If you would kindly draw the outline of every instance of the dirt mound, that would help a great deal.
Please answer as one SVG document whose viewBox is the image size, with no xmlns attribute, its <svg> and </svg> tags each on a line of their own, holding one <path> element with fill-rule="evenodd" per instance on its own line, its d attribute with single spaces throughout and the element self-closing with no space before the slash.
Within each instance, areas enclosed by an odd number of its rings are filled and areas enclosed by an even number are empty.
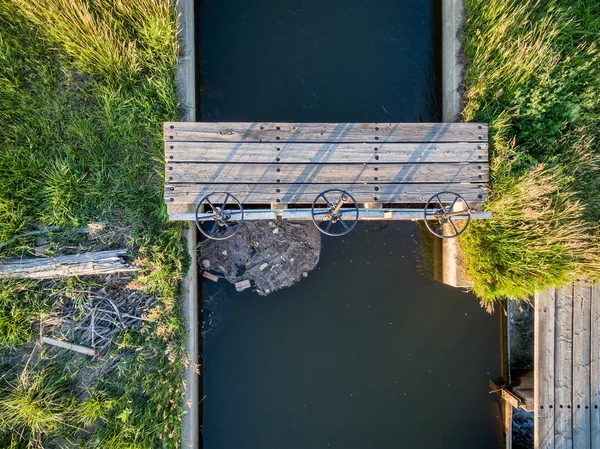
<svg viewBox="0 0 600 449">
<path fill-rule="evenodd" d="M 312 222 L 257 221 L 255 222 L 245 222 L 236 235 L 228 240 L 220 241 L 206 240 L 200 247 L 200 263 L 210 267 L 199 267 L 221 275 L 227 280 L 234 283 L 249 279 L 259 294 L 266 295 L 280 289 L 291 286 L 315 268 L 319 260 L 321 241 L 321 235 Z"/>
</svg>

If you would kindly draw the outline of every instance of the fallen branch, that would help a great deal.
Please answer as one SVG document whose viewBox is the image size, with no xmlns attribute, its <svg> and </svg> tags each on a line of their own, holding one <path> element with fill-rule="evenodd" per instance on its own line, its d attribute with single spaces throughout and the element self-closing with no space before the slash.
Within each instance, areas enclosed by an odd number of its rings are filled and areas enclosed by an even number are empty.
<svg viewBox="0 0 600 449">
<path fill-rule="evenodd" d="M 19 278 L 46 279 L 59 278 L 73 276 L 102 275 L 123 272 L 137 271 L 141 268 L 125 261 L 126 250 L 90 252 L 73 255 L 61 256 L 54 258 L 44 258 L 26 259 L 10 262 L 0 266 L 0 279 L 14 277 Z"/>
<path fill-rule="evenodd" d="M 86 347 L 58 340 L 48 337 L 42 337 L 42 342 L 54 346 L 70 350 L 95 357 L 99 355 L 98 352 L 91 348 Z"/>
</svg>

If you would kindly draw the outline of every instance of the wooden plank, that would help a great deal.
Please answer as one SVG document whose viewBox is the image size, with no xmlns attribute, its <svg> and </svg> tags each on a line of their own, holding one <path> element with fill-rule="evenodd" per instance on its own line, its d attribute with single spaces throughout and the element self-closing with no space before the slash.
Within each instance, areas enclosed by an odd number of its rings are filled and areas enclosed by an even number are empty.
<svg viewBox="0 0 600 449">
<path fill-rule="evenodd" d="M 220 191 L 231 192 L 241 202 L 245 204 L 269 204 L 278 200 L 282 203 L 310 204 L 323 191 L 334 187 L 348 191 L 360 203 L 377 201 L 387 203 L 416 203 L 425 204 L 434 194 L 448 190 L 461 194 L 471 206 L 483 201 L 487 195 L 488 189 L 487 184 L 384 184 L 380 185 L 364 184 L 346 184 L 327 186 L 315 184 L 171 184 L 165 187 L 165 200 L 167 204 L 196 204 L 207 194 Z"/>
<path fill-rule="evenodd" d="M 425 164 L 371 165 L 357 164 L 335 165 L 307 164 L 230 164 L 170 163 L 166 167 L 166 180 L 170 183 L 299 183 L 307 184 L 312 183 L 397 183 L 450 182 L 488 182 L 488 163 L 448 164 Z"/>
<path fill-rule="evenodd" d="M 114 250 L 110 251 L 89 252 L 72 255 L 67 255 L 50 258 L 21 259 L 0 265 L 0 279 L 7 278 L 52 279 L 73 276 L 104 275 L 112 273 L 138 271 L 140 267 L 126 262 L 123 257 L 127 254 L 127 250 Z"/>
<path fill-rule="evenodd" d="M 511 407 L 518 408 L 520 407 L 521 403 L 520 399 L 511 392 L 500 386 L 495 383 L 494 381 L 490 380 L 489 382 L 489 386 L 492 391 L 498 393 L 503 401 L 507 402 Z"/>
<path fill-rule="evenodd" d="M 573 448 L 589 449 L 591 445 L 590 434 L 590 404 L 589 400 L 590 394 L 590 353 L 591 323 L 591 286 L 585 282 L 577 281 L 574 286 L 573 323 L 573 398 L 572 402 L 573 424 Z"/>
<path fill-rule="evenodd" d="M 573 427 L 571 403 L 573 395 L 572 389 L 573 383 L 572 376 L 573 358 L 572 360 L 573 324 L 573 283 L 557 289 L 556 298 L 555 357 L 555 448 L 568 449 L 573 449 L 572 433 Z"/>
<path fill-rule="evenodd" d="M 513 406 L 507 402 L 503 402 L 503 416 L 504 432 L 506 444 L 506 449 L 512 449 L 513 430 L 512 432 L 513 422 Z"/>
<path fill-rule="evenodd" d="M 554 449 L 554 348 L 555 290 L 551 288 L 542 292 L 536 292 L 535 299 L 535 313 L 534 336 L 535 347 L 534 352 L 534 370 L 535 383 L 534 404 L 535 408 L 534 437 L 534 447 L 538 449 Z"/>
<path fill-rule="evenodd" d="M 591 438 L 591 445 L 592 449 L 600 449 L 600 284 L 596 284 L 592 289 L 591 308 L 591 342 L 590 351 L 591 355 L 590 366 L 590 384 Z"/>
<path fill-rule="evenodd" d="M 165 142 L 165 158 L 167 162 L 208 162 L 231 163 L 273 163 L 281 161 L 283 163 L 402 163 L 427 163 L 442 162 L 446 163 L 488 162 L 488 143 L 383 143 L 379 144 L 353 143 L 332 144 L 328 143 L 247 143 L 225 142 Z"/>
<path fill-rule="evenodd" d="M 482 123 L 285 123 L 196 122 L 168 122 L 164 124 L 165 141 L 245 142 L 372 142 L 376 143 L 391 142 L 486 142 L 488 138 L 488 126 Z"/>
<path fill-rule="evenodd" d="M 70 350 L 87 355 L 94 357 L 98 356 L 100 354 L 95 349 L 86 347 L 68 342 L 63 341 L 48 337 L 42 337 L 41 339 L 42 343 L 48 344 L 57 347 Z"/>
</svg>

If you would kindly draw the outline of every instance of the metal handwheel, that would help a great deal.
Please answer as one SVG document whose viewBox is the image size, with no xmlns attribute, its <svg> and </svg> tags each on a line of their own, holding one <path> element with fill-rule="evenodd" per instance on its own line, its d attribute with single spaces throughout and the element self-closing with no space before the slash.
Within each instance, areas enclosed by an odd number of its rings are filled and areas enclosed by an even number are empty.
<svg viewBox="0 0 600 449">
<path fill-rule="evenodd" d="M 202 198 L 197 207 L 195 215 L 196 224 L 200 232 L 206 237 L 213 240 L 224 240 L 230 238 L 238 232 L 240 226 L 243 221 L 243 208 L 238 199 L 231 194 L 226 192 L 213 192 Z"/>
<path fill-rule="evenodd" d="M 441 238 L 455 238 L 462 234 L 468 226 L 471 218 L 471 214 L 475 213 L 476 209 L 471 209 L 465 199 L 461 195 L 451 192 L 445 191 L 436 194 L 431 197 L 425 206 L 424 213 L 425 223 L 429 231 L 434 235 Z M 450 234 L 443 235 L 443 229 L 446 224 L 451 224 Z"/>
<path fill-rule="evenodd" d="M 331 236 L 339 236 L 344 235 L 351 231 L 356 225 L 358 221 L 359 213 L 358 205 L 353 197 L 348 192 L 338 189 L 329 189 L 318 195 L 314 201 L 311 210 L 312 220 L 321 233 Z M 316 207 L 321 198 L 325 202 L 326 208 Z"/>
</svg>

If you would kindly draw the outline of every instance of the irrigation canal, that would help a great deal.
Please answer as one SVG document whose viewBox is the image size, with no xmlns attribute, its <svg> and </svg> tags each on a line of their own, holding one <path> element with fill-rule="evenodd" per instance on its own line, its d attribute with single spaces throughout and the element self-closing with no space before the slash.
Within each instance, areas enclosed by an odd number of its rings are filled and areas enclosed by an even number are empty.
<svg viewBox="0 0 600 449">
<path fill-rule="evenodd" d="M 205 448 L 306 448 L 310 447 L 369 448 L 500 448 L 501 426 L 496 396 L 488 394 L 488 380 L 499 376 L 500 368 L 498 316 L 485 313 L 474 296 L 430 280 L 423 266 L 418 225 L 408 222 L 362 223 L 351 234 L 337 239 L 324 237 L 320 265 L 297 285 L 262 298 L 250 291 L 239 293 L 223 282 L 203 284 L 203 439 Z M 201 121 L 395 122 L 439 122 L 439 13 L 434 1 L 204 0 L 198 10 Z"/>
</svg>

